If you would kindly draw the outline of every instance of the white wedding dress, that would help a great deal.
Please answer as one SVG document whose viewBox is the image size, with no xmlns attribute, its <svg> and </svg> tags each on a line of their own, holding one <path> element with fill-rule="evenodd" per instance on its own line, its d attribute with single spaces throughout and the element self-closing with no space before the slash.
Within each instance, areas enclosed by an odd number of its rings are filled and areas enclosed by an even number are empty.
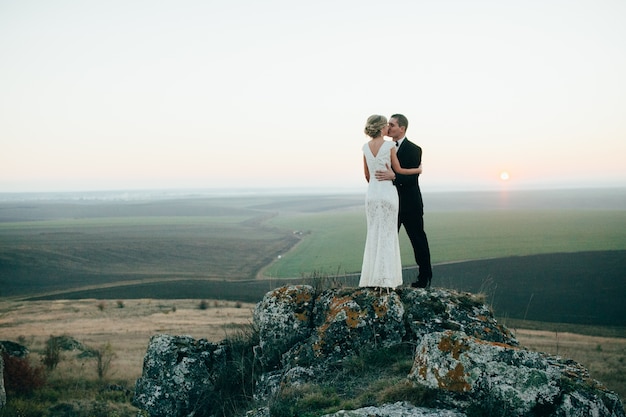
<svg viewBox="0 0 626 417">
<path fill-rule="evenodd" d="M 374 174 L 376 170 L 386 170 L 386 164 L 391 167 L 391 148 L 395 146 L 394 142 L 385 141 L 375 157 L 368 144 L 363 145 L 363 149 L 370 175 L 365 204 L 367 223 L 367 233 L 359 287 L 387 287 L 394 288 L 402 284 L 402 270 L 397 226 L 399 205 L 398 195 L 395 187 L 391 181 L 378 181 Z"/>
</svg>

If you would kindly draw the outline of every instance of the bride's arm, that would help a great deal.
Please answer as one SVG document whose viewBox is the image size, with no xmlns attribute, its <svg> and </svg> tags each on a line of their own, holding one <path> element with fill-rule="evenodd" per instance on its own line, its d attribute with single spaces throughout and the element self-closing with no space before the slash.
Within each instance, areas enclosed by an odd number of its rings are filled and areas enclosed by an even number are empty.
<svg viewBox="0 0 626 417">
<path fill-rule="evenodd" d="M 363 156 L 364 172 L 366 181 L 369 183 L 370 179 L 370 173 L 368 168 L 366 159 L 365 155 Z"/>
<path fill-rule="evenodd" d="M 402 168 L 396 154 L 396 150 L 392 148 L 391 155 L 391 160 L 393 171 L 400 174 L 405 175 L 414 175 L 422 173 L 422 166 L 415 168 Z"/>
</svg>

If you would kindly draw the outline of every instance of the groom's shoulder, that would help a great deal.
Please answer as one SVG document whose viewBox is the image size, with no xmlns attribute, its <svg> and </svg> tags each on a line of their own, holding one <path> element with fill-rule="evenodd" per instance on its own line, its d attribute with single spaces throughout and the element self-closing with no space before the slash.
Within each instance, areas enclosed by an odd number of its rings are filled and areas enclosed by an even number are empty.
<svg viewBox="0 0 626 417">
<path fill-rule="evenodd" d="M 421 150 L 421 147 L 408 139 L 407 137 L 405 140 L 410 147 Z"/>
</svg>

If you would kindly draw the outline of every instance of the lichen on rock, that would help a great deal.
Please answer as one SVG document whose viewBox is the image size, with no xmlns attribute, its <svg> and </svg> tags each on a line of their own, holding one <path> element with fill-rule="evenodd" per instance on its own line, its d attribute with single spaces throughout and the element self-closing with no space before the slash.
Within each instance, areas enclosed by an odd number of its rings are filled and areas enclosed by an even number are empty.
<svg viewBox="0 0 626 417">
<path fill-rule="evenodd" d="M 609 416 L 624 415 L 619 398 L 590 377 L 588 371 L 576 362 L 539 352 L 531 351 L 515 346 L 478 339 L 462 332 L 446 331 L 425 335 L 417 348 L 413 367 L 408 376 L 409 380 L 430 388 L 436 388 L 446 393 L 440 397 L 451 406 L 475 406 L 479 404 L 496 404 L 511 416 L 552 415 L 570 416 L 575 410 L 571 404 L 576 403 L 576 408 L 588 410 L 590 414 L 580 415 Z"/>
<path fill-rule="evenodd" d="M 576 362 L 522 348 L 511 332 L 497 322 L 488 306 L 476 295 L 451 290 L 400 288 L 388 292 L 369 288 L 338 288 L 319 291 L 307 285 L 281 287 L 267 293 L 253 312 L 253 326 L 258 332 L 258 344 L 250 347 L 253 360 L 255 409 L 248 413 L 249 417 L 267 417 L 269 410 L 263 403 L 269 403 L 288 388 L 328 382 L 334 370 L 363 352 L 398 347 L 415 346 L 412 368 L 404 380 L 409 386 L 420 387 L 416 392 L 436 393 L 436 402 L 442 409 L 424 409 L 416 398 L 416 404 L 378 404 L 375 408 L 347 411 L 338 415 L 369 415 L 415 417 L 426 416 L 464 416 L 463 410 L 470 410 L 467 415 L 482 415 L 578 417 L 624 417 L 623 406 L 618 396 L 590 377 L 586 369 Z M 214 400 L 218 375 L 229 375 L 229 349 L 226 343 L 216 344 L 183 336 L 158 335 L 152 338 L 144 362 L 143 376 L 137 381 L 134 403 L 154 417 L 198 415 L 196 407 L 202 403 L 202 415 L 214 415 Z"/>
</svg>

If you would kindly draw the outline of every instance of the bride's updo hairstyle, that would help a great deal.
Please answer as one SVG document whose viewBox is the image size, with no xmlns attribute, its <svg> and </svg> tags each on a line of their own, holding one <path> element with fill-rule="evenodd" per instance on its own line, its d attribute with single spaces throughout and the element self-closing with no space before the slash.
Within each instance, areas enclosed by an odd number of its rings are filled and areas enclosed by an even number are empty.
<svg viewBox="0 0 626 417">
<path fill-rule="evenodd" d="M 367 136 L 374 138 L 380 136 L 382 130 L 384 126 L 388 123 L 386 117 L 381 115 L 371 115 L 367 120 L 366 125 L 364 131 Z"/>
</svg>

